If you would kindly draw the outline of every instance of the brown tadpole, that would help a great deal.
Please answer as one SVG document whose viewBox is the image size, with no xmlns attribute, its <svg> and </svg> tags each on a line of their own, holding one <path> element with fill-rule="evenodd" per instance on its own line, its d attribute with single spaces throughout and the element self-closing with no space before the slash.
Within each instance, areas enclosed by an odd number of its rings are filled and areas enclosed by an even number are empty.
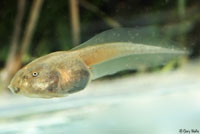
<svg viewBox="0 0 200 134">
<path fill-rule="evenodd" d="M 156 38 L 152 41 L 161 40 L 161 38 L 147 34 L 138 34 L 139 30 L 121 29 L 123 30 L 115 30 L 111 30 L 107 32 L 99 34 L 100 39 L 96 37 L 92 40 L 96 43 L 92 45 L 90 40 L 89 45 L 83 44 L 77 49 L 73 49 L 69 51 L 60 51 L 49 54 L 36 59 L 28 64 L 17 72 L 11 81 L 9 86 L 10 90 L 14 93 L 21 94 L 30 97 L 39 97 L 43 98 L 62 97 L 83 90 L 87 86 L 90 81 L 101 77 L 107 75 L 131 68 L 136 69 L 141 66 L 147 65 L 151 66 L 151 61 L 159 60 L 155 65 L 163 65 L 165 62 L 178 57 L 183 56 L 188 53 L 186 51 L 181 49 L 176 49 L 172 44 L 172 47 L 166 47 L 155 45 L 154 46 L 155 42 L 151 43 L 144 41 L 146 37 L 148 40 L 149 37 Z M 104 38 L 111 39 L 113 41 L 102 42 Z M 144 39 L 139 41 L 137 39 L 141 35 Z M 126 42 L 125 40 L 119 41 L 121 37 L 126 38 Z M 121 58 L 127 62 L 121 62 Z M 144 32 L 144 28 L 141 32 Z M 132 40 L 136 38 L 136 41 Z M 122 57 L 128 57 L 125 59 Z M 143 64 L 147 62 L 148 64 Z"/>
</svg>

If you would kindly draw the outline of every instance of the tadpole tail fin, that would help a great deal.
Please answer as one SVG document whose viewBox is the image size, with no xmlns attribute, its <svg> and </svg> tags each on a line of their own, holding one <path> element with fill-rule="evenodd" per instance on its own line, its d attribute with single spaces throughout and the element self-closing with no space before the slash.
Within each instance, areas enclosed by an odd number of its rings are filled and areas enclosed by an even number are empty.
<svg viewBox="0 0 200 134">
<path fill-rule="evenodd" d="M 130 69 L 137 69 L 141 67 L 152 67 L 166 64 L 169 61 L 182 56 L 187 55 L 187 51 L 176 48 L 167 48 L 142 44 L 136 44 L 129 42 L 120 42 L 116 43 L 112 43 L 102 44 L 94 46 L 90 46 L 83 48 L 79 50 L 79 55 L 82 60 L 89 68 L 92 73 L 92 79 L 94 79 L 107 75 L 115 73 L 119 71 Z"/>
<path fill-rule="evenodd" d="M 102 63 L 102 62 L 106 62 L 106 61 L 122 57 L 130 55 L 152 54 L 177 54 L 182 55 L 187 54 L 187 51 L 175 48 L 167 48 L 156 46 L 147 45 L 143 44 L 137 44 L 130 42 L 117 42 L 115 43 L 107 43 L 94 46 L 89 46 L 85 48 L 80 49 L 80 53 L 79 55 L 86 64 L 86 65 L 91 66 Z"/>
</svg>

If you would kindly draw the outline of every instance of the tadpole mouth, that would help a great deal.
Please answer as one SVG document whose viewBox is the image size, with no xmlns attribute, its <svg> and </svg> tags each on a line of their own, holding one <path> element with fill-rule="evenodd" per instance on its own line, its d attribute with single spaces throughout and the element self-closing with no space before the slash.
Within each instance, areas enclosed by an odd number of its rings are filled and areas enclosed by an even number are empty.
<svg viewBox="0 0 200 134">
<path fill-rule="evenodd" d="M 20 88 L 14 87 L 13 88 L 10 84 L 8 87 L 13 94 L 17 94 L 20 90 Z"/>
</svg>

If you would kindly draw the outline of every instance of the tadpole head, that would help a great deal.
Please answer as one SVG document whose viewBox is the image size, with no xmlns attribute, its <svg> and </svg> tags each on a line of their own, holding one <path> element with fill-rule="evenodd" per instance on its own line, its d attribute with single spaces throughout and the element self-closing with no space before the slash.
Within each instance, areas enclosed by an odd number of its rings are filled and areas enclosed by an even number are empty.
<svg viewBox="0 0 200 134">
<path fill-rule="evenodd" d="M 77 92 L 84 89 L 86 87 L 90 80 L 90 72 L 87 67 L 82 61 L 72 57 L 64 56 L 65 59 L 59 57 L 62 56 L 66 53 L 60 52 L 56 52 L 43 57 L 41 57 L 35 60 L 24 67 L 17 72 L 13 78 L 10 83 L 9 88 L 13 93 L 17 94 L 21 94 L 30 97 L 48 98 L 57 97 L 61 97 L 66 96 L 69 94 Z"/>
<path fill-rule="evenodd" d="M 26 66 L 18 71 L 15 75 L 11 81 L 9 86 L 8 87 L 11 91 L 12 92 L 16 94 L 20 94 L 31 97 L 49 98 L 54 97 L 63 96 L 63 94 L 59 94 L 58 92 L 59 88 L 59 84 L 60 74 L 53 68 L 48 64 L 46 63 L 33 64 L 31 63 Z"/>
</svg>

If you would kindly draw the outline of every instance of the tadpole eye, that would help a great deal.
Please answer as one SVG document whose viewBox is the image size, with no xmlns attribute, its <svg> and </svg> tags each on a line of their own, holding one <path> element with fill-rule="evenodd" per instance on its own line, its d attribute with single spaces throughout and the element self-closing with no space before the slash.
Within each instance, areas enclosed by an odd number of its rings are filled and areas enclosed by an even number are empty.
<svg viewBox="0 0 200 134">
<path fill-rule="evenodd" d="M 39 73 L 37 72 L 33 72 L 32 75 L 34 77 L 38 76 Z"/>
</svg>

